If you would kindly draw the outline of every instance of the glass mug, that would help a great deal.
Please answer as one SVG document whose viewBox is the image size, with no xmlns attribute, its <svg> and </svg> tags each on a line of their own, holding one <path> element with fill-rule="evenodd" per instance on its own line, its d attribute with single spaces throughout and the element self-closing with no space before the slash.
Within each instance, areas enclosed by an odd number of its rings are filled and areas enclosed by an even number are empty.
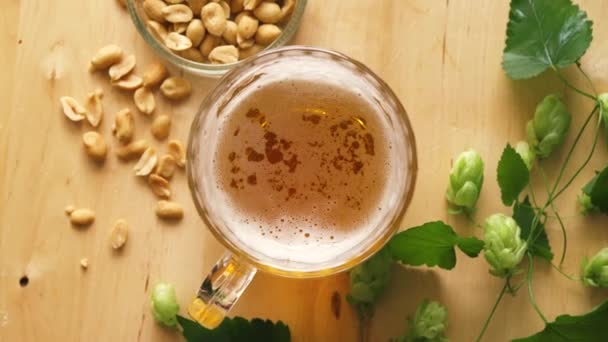
<svg viewBox="0 0 608 342">
<path fill-rule="evenodd" d="M 204 100 L 192 124 L 189 137 L 187 170 L 189 186 L 197 210 L 211 232 L 229 251 L 215 265 L 202 284 L 188 310 L 191 317 L 209 329 L 217 327 L 259 270 L 280 276 L 295 278 L 323 277 L 348 269 L 362 262 L 380 250 L 396 231 L 412 197 L 417 171 L 415 139 L 406 112 L 394 93 L 382 80 L 362 64 L 342 54 L 318 48 L 291 46 L 265 52 L 232 70 L 222 78 L 217 86 Z M 385 156 L 392 166 L 387 173 L 387 186 L 383 196 L 382 206 L 375 215 L 375 220 L 364 233 L 347 238 L 340 249 L 330 241 L 310 247 L 310 261 L 298 254 L 306 255 L 307 247 L 282 244 L 280 239 L 267 244 L 244 233 L 243 226 L 234 223 L 224 199 L 228 190 L 219 187 L 214 175 L 218 148 L 228 142 L 220 142 L 220 128 L 232 108 L 251 96 L 251 92 L 270 85 L 300 78 L 312 82 L 328 82 L 334 87 L 347 89 L 369 105 L 375 120 L 383 123 L 382 142 L 390 142 Z M 290 251 L 292 247 L 295 256 L 277 256 L 278 250 Z M 259 196 L 272 196 L 264 193 Z M 358 120 L 362 126 L 365 121 Z"/>
</svg>

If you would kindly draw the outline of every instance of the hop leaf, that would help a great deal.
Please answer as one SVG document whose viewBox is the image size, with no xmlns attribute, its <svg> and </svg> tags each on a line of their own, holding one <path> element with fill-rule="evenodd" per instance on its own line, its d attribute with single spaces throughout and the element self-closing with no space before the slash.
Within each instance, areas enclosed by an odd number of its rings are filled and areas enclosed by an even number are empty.
<svg viewBox="0 0 608 342">
<path fill-rule="evenodd" d="M 547 158 L 555 148 L 564 142 L 571 120 L 571 116 L 566 107 L 557 95 L 552 94 L 545 97 L 537 106 L 533 119 L 529 121 L 526 128 L 528 142 L 540 158 Z"/>
<path fill-rule="evenodd" d="M 172 284 L 164 283 L 158 283 L 154 288 L 151 295 L 151 307 L 153 315 L 158 322 L 168 327 L 175 327 L 177 324 L 177 314 L 179 310 L 179 306 L 177 302 L 175 290 Z"/>
<path fill-rule="evenodd" d="M 517 152 L 524 162 L 529 171 L 530 170 L 531 170 L 533 165 L 536 158 L 536 154 L 533 149 L 531 149 L 528 143 L 524 141 L 521 141 L 517 143 L 515 147 L 515 151 Z"/>
<path fill-rule="evenodd" d="M 524 256 L 527 248 L 526 242 L 521 239 L 521 229 L 513 218 L 500 214 L 495 214 L 487 218 L 484 227 L 484 256 L 486 260 L 491 266 L 490 273 L 498 277 L 506 278 L 516 273 L 516 268 L 519 264 Z"/>
<path fill-rule="evenodd" d="M 593 257 L 589 260 L 585 259 L 582 266 L 582 279 L 583 283 L 587 286 L 594 287 L 608 287 L 608 248 L 603 248 Z"/>
<path fill-rule="evenodd" d="M 456 212 L 463 211 L 468 212 L 473 210 L 479 197 L 483 182 L 484 174 L 484 165 L 483 161 L 478 153 L 471 149 L 460 154 L 456 160 L 450 172 L 448 188 L 446 192 L 446 200 L 456 208 Z"/>
</svg>

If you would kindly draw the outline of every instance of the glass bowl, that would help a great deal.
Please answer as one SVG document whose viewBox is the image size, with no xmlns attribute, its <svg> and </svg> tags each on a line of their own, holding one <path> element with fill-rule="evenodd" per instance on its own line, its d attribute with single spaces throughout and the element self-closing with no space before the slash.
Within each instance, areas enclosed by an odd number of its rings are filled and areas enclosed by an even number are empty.
<svg viewBox="0 0 608 342">
<path fill-rule="evenodd" d="M 132 20 L 136 28 L 146 42 L 160 57 L 174 65 L 188 72 L 198 75 L 210 77 L 220 77 L 228 71 L 236 66 L 241 65 L 246 59 L 234 63 L 224 64 L 216 64 L 196 62 L 182 57 L 176 54 L 169 49 L 150 32 L 146 23 L 148 19 L 143 7 L 143 0 L 127 0 L 127 7 Z M 255 55 L 251 56 L 247 59 L 251 58 L 264 51 L 283 46 L 291 40 L 299 27 L 307 2 L 307 0 L 296 0 L 295 7 L 288 22 L 282 28 L 282 33 L 278 38 Z"/>
</svg>

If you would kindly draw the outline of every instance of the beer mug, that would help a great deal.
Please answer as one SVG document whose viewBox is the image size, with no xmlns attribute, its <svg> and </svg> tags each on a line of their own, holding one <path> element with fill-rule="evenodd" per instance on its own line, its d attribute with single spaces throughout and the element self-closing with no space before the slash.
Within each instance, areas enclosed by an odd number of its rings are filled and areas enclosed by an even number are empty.
<svg viewBox="0 0 608 342">
<path fill-rule="evenodd" d="M 380 250 L 396 231 L 412 197 L 417 171 L 415 138 L 404 108 L 388 85 L 365 66 L 342 54 L 318 48 L 291 46 L 265 52 L 229 72 L 207 96 L 194 119 L 189 135 L 187 171 L 189 185 L 196 208 L 207 227 L 228 250 L 215 265 L 202 284 L 188 310 L 190 315 L 203 326 L 211 329 L 218 326 L 259 270 L 283 277 L 300 278 L 323 277 L 352 268 Z"/>
</svg>

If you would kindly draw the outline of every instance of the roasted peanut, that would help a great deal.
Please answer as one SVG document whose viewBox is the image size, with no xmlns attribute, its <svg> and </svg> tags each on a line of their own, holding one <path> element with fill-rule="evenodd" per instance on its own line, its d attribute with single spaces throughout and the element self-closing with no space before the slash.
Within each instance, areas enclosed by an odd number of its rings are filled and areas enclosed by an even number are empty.
<svg viewBox="0 0 608 342">
<path fill-rule="evenodd" d="M 255 44 L 255 40 L 253 37 L 248 39 L 244 39 L 240 34 L 241 33 L 237 33 L 237 43 L 238 47 L 242 49 L 246 49 L 251 47 Z"/>
<path fill-rule="evenodd" d="M 198 47 L 201 43 L 205 36 L 206 31 L 202 21 L 198 19 L 193 19 L 188 25 L 186 31 L 186 36 L 191 40 L 193 47 Z"/>
<path fill-rule="evenodd" d="M 184 58 L 201 63 L 204 62 L 204 58 L 200 51 L 195 48 L 191 48 L 186 50 L 178 52 L 178 55 Z"/>
<path fill-rule="evenodd" d="M 211 63 L 216 64 L 225 64 L 237 62 L 239 57 L 239 51 L 235 46 L 231 45 L 225 45 L 223 46 L 219 46 L 213 49 L 210 53 L 208 57 Z"/>
<path fill-rule="evenodd" d="M 193 16 L 193 12 L 192 12 L 191 8 L 186 5 L 182 4 L 176 4 L 174 5 L 170 5 L 163 7 L 161 11 L 163 15 L 165 20 L 172 23 L 186 23 L 192 20 Z"/>
<path fill-rule="evenodd" d="M 147 176 L 153 171 L 156 166 L 158 158 L 157 157 L 156 152 L 153 147 L 148 147 L 141 156 L 137 163 L 133 168 L 137 176 Z"/>
<path fill-rule="evenodd" d="M 148 88 L 151 89 L 161 84 L 163 80 L 167 77 L 167 69 L 162 63 L 158 62 L 153 62 L 147 66 L 143 73 L 142 77 L 143 81 L 143 85 Z"/>
<path fill-rule="evenodd" d="M 160 200 L 162 201 L 158 201 L 155 211 L 157 216 L 162 219 L 171 220 L 181 220 L 183 217 L 183 209 L 179 203 L 165 200 Z"/>
<path fill-rule="evenodd" d="M 101 89 L 97 89 L 90 93 L 87 97 L 87 104 L 89 109 L 86 113 L 86 117 L 89 123 L 94 127 L 98 127 L 103 117 L 104 112 L 103 107 L 102 100 L 103 96 L 103 92 Z"/>
<path fill-rule="evenodd" d="M 239 56 L 240 60 L 242 60 L 254 55 L 258 53 L 264 49 L 264 46 L 257 44 L 254 45 L 248 48 L 244 49 L 243 48 L 239 49 Z"/>
<path fill-rule="evenodd" d="M 140 157 L 142 154 L 149 146 L 146 140 L 141 139 L 132 142 L 124 146 L 119 147 L 116 151 L 118 157 L 123 160 L 128 160 Z"/>
<path fill-rule="evenodd" d="M 278 26 L 271 24 L 266 24 L 259 26 L 255 36 L 256 43 L 266 46 L 270 44 L 280 36 L 282 32 Z"/>
<path fill-rule="evenodd" d="M 143 5 L 144 12 L 146 13 L 149 18 L 158 22 L 162 23 L 165 21 L 165 17 L 163 13 L 163 9 L 168 6 L 161 0 L 144 0 Z"/>
<path fill-rule="evenodd" d="M 223 34 L 222 33 L 222 37 L 228 44 L 235 45 L 237 44 L 237 41 L 236 41 L 238 29 L 237 24 L 233 21 L 228 20 L 227 23 L 226 28 Z"/>
<path fill-rule="evenodd" d="M 139 111 L 145 114 L 150 115 L 154 111 L 156 106 L 154 96 L 152 92 L 148 88 L 144 86 L 145 87 L 138 88 L 134 93 L 134 102 Z"/>
<path fill-rule="evenodd" d="M 114 124 L 112 128 L 112 132 L 116 137 L 121 144 L 125 144 L 130 143 L 132 139 L 134 134 L 134 121 L 133 116 L 131 112 L 127 107 L 116 114 Z"/>
<path fill-rule="evenodd" d="M 169 77 L 162 83 L 160 88 L 163 95 L 167 98 L 173 100 L 179 100 L 185 98 L 189 96 L 191 92 L 191 85 L 189 81 L 185 79 L 178 77 Z"/>
<path fill-rule="evenodd" d="M 80 261 L 81 268 L 84 270 L 88 269 L 89 263 L 87 258 L 82 258 Z"/>
<path fill-rule="evenodd" d="M 204 39 L 199 48 L 199 49 L 201 53 L 204 57 L 207 57 L 212 50 L 219 44 L 220 40 L 220 38 L 216 36 L 212 35 L 207 35 Z"/>
<path fill-rule="evenodd" d="M 177 165 L 182 168 L 185 167 L 186 159 L 186 152 L 184 147 L 180 141 L 176 140 L 170 140 L 168 144 L 168 152 L 175 160 Z"/>
<path fill-rule="evenodd" d="M 174 51 L 182 51 L 188 49 L 192 47 L 192 43 L 189 38 L 176 32 L 170 32 L 165 40 L 165 45 L 170 49 Z"/>
<path fill-rule="evenodd" d="M 93 210 L 85 208 L 79 208 L 81 209 L 76 209 L 69 215 L 70 221 L 73 225 L 80 226 L 89 226 L 94 222 L 95 218 L 95 213 Z"/>
<path fill-rule="evenodd" d="M 175 32 L 181 34 L 185 33 L 187 29 L 188 23 L 184 22 L 179 22 L 181 23 L 173 23 L 170 30 L 171 32 Z"/>
<path fill-rule="evenodd" d="M 74 211 L 75 211 L 76 208 L 72 205 L 67 205 L 64 210 L 65 214 L 69 216 L 70 216 L 70 214 Z"/>
<path fill-rule="evenodd" d="M 238 28 L 238 34 L 245 40 L 250 38 L 254 36 L 258 28 L 259 23 L 257 19 L 253 17 L 248 14 L 244 14 L 238 19 L 236 21 Z"/>
<path fill-rule="evenodd" d="M 253 10 L 254 15 L 262 22 L 266 24 L 274 24 L 280 21 L 282 17 L 281 7 L 278 4 L 270 2 L 263 2 Z"/>
<path fill-rule="evenodd" d="M 262 4 L 262 0 L 244 0 L 243 3 L 244 10 L 245 10 L 249 11 L 255 9 L 261 2 Z"/>
<path fill-rule="evenodd" d="M 214 2 L 210 2 L 204 6 L 201 11 L 201 18 L 203 22 L 205 27 L 210 34 L 217 36 L 221 36 L 224 31 L 226 27 L 226 18 L 224 10 L 219 4 Z"/>
<path fill-rule="evenodd" d="M 98 70 L 102 70 L 106 69 L 114 64 L 118 63 L 121 59 L 123 55 L 123 52 L 121 48 L 115 45 L 107 45 L 99 50 L 94 57 L 90 60 L 90 70 L 93 71 Z"/>
<path fill-rule="evenodd" d="M 156 38 L 162 42 L 165 40 L 168 34 L 167 29 L 161 24 L 153 20 L 149 20 L 148 22 L 147 20 L 147 26 L 150 31 Z"/>
<path fill-rule="evenodd" d="M 171 195 L 171 192 L 168 181 L 164 178 L 159 175 L 155 174 L 150 174 L 148 177 L 148 182 L 151 189 L 154 194 L 161 198 L 169 199 Z"/>
<path fill-rule="evenodd" d="M 192 10 L 195 17 L 200 15 L 202 8 L 207 2 L 207 0 L 187 0 L 187 1 L 189 5 Z"/>
<path fill-rule="evenodd" d="M 226 1 L 219 1 L 218 3 L 222 8 L 225 14 L 226 19 L 228 19 L 230 16 L 231 11 L 230 6 Z"/>
<path fill-rule="evenodd" d="M 242 11 L 243 11 L 244 5 L 244 0 L 232 0 L 230 5 L 231 9 L 231 13 L 238 13 Z"/>
<path fill-rule="evenodd" d="M 117 81 L 122 78 L 128 74 L 134 69 L 136 62 L 135 55 L 130 55 L 123 58 L 116 64 L 112 65 L 109 69 L 109 74 L 111 81 Z"/>
<path fill-rule="evenodd" d="M 134 90 L 142 86 L 143 82 L 142 78 L 136 75 L 132 74 L 130 74 L 116 81 L 112 81 L 111 84 L 115 87 L 124 90 Z"/>
<path fill-rule="evenodd" d="M 110 241 L 111 247 L 115 250 L 122 248 L 125 244 L 127 240 L 129 227 L 127 221 L 123 219 L 118 219 L 115 223 L 111 230 L 110 235 Z"/>
<path fill-rule="evenodd" d="M 87 113 L 86 109 L 81 105 L 74 98 L 67 96 L 60 97 L 60 101 L 64 115 L 70 120 L 75 122 L 82 121 L 85 117 Z"/>
<path fill-rule="evenodd" d="M 166 179 L 171 179 L 174 174 L 177 164 L 175 159 L 172 155 L 168 154 L 160 158 L 156 168 L 155 173 Z"/>
<path fill-rule="evenodd" d="M 154 137 L 159 140 L 164 140 L 169 136 L 171 124 L 171 118 L 167 115 L 158 115 L 152 123 L 151 128 L 151 132 Z"/>
<path fill-rule="evenodd" d="M 184 2 L 184 0 L 165 0 L 166 3 L 171 4 L 179 4 Z"/>
<path fill-rule="evenodd" d="M 293 11 L 295 7 L 295 0 L 284 0 L 283 5 L 281 8 L 281 22 L 286 22 Z"/>
<path fill-rule="evenodd" d="M 96 161 L 104 161 L 106 157 L 108 148 L 106 143 L 102 135 L 94 131 L 90 131 L 83 134 L 82 139 L 85 151 L 87 155 Z"/>
</svg>

